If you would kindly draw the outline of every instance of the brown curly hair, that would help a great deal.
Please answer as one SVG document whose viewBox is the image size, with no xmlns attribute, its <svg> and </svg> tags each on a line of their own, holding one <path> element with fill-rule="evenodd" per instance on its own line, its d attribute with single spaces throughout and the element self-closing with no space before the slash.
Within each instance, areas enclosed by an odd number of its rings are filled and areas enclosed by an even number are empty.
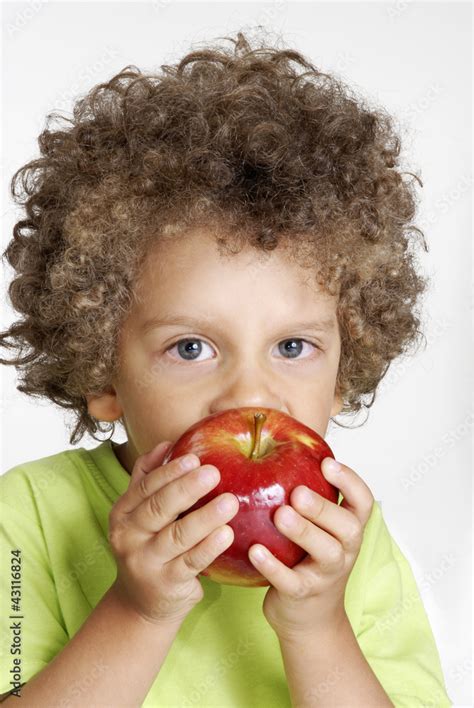
<svg viewBox="0 0 474 708">
<path fill-rule="evenodd" d="M 136 286 L 143 262 L 155 242 L 168 238 L 180 238 L 187 228 L 212 223 L 219 247 L 235 254 L 245 243 L 267 252 L 287 243 L 299 264 L 311 270 L 323 290 L 338 297 L 337 312 L 341 336 L 341 356 L 336 385 L 344 404 L 341 413 L 354 413 L 372 405 L 378 385 L 393 360 L 422 338 L 416 305 L 428 282 L 416 272 L 412 236 L 421 236 L 424 250 L 428 250 L 422 231 L 410 223 L 417 208 L 412 183 L 399 168 L 400 140 L 392 117 L 380 108 L 374 108 L 336 77 L 320 71 L 298 51 L 254 43 L 240 31 L 228 47 L 216 43 L 191 51 L 175 65 L 161 65 L 161 73 L 144 73 L 131 64 L 104 83 L 100 83 L 74 104 L 72 119 L 51 112 L 38 139 L 41 155 L 17 170 L 11 181 L 11 195 L 25 210 L 3 255 L 17 272 L 8 289 L 11 305 L 23 316 L 0 335 L 0 346 L 18 349 L 16 358 L 0 362 L 22 368 L 21 393 L 47 398 L 75 415 L 70 444 L 78 442 L 85 432 L 114 432 L 115 423 L 102 424 L 89 414 L 85 394 L 105 392 L 118 372 L 120 328 L 136 299 Z M 50 119 L 59 119 L 60 125 L 51 130 Z"/>
</svg>

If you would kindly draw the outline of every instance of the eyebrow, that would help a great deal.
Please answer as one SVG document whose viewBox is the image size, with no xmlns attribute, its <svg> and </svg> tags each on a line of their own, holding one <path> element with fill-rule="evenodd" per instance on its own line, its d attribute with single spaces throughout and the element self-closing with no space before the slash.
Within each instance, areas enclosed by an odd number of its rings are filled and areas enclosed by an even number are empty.
<svg viewBox="0 0 474 708">
<path fill-rule="evenodd" d="M 209 326 L 215 327 L 216 331 L 220 330 L 219 326 L 215 321 L 210 318 L 199 318 L 186 315 L 174 315 L 170 314 L 157 317 L 153 317 L 146 320 L 143 324 L 141 328 L 142 333 L 146 333 L 150 330 L 164 326 L 186 326 L 195 327 L 199 329 Z M 304 329 L 323 332 L 330 332 L 334 330 L 336 323 L 334 317 L 329 317 L 314 321 L 293 321 L 288 325 L 293 329 Z"/>
</svg>

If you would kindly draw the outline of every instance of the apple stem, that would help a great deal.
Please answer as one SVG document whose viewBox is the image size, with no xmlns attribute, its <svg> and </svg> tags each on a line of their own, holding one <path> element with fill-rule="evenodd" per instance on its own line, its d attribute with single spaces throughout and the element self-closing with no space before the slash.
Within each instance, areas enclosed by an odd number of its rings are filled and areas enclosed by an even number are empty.
<svg viewBox="0 0 474 708">
<path fill-rule="evenodd" d="M 250 458 L 254 458 L 259 456 L 260 449 L 261 433 L 264 424 L 267 416 L 263 413 L 259 412 L 254 415 L 254 427 L 253 444 L 252 449 L 250 454 Z"/>
</svg>

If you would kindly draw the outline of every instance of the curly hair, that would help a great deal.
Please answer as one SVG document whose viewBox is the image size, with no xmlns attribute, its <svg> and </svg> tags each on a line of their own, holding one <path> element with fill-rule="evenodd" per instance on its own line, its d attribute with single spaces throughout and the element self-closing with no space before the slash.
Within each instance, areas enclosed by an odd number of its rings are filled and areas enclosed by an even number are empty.
<svg viewBox="0 0 474 708">
<path fill-rule="evenodd" d="M 78 442 L 86 431 L 96 440 L 95 432 L 114 432 L 115 422 L 103 426 L 88 411 L 86 393 L 105 392 L 119 370 L 119 339 L 122 324 L 136 299 L 137 284 L 144 261 L 155 243 L 183 237 L 186 230 L 204 224 L 215 229 L 216 243 L 232 255 L 246 244 L 267 252 L 284 243 L 301 266 L 309 269 L 325 292 L 337 296 L 337 313 L 341 337 L 341 354 L 336 385 L 344 404 L 341 413 L 354 413 L 373 404 L 377 387 L 392 361 L 423 337 L 417 304 L 429 281 L 417 273 L 415 237 L 421 237 L 424 250 L 428 250 L 422 231 L 411 223 L 417 207 L 412 181 L 399 168 L 400 140 L 393 117 L 380 107 L 373 107 L 335 76 L 322 72 L 296 50 L 253 42 L 240 31 L 224 48 L 217 41 L 189 52 L 175 65 L 161 65 L 161 72 L 145 73 L 131 64 L 74 102 L 72 118 L 51 112 L 38 139 L 41 155 L 16 171 L 11 180 L 11 195 L 25 210 L 3 255 L 17 273 L 8 288 L 9 300 L 22 317 L 0 334 L 0 346 L 16 349 L 15 359 L 0 362 L 16 366 L 23 376 L 17 389 L 31 396 L 44 397 L 75 414 L 70 444 Z"/>
</svg>

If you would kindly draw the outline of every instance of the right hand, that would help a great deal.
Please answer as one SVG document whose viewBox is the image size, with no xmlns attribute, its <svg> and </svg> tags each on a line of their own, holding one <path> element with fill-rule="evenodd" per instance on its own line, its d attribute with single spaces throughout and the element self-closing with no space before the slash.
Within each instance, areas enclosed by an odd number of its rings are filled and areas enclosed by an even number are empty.
<svg viewBox="0 0 474 708">
<path fill-rule="evenodd" d="M 112 589 L 127 606 L 132 608 L 144 619 L 154 623 L 180 623 L 205 594 L 197 575 L 206 568 L 234 541 L 233 529 L 226 524 L 239 511 L 239 501 L 234 494 L 224 493 L 177 521 L 178 516 L 220 483 L 220 472 L 212 465 L 201 465 L 198 457 L 193 453 L 195 468 L 190 471 L 182 468 L 180 463 L 187 454 L 160 466 L 172 443 L 166 440 L 136 459 L 128 489 L 113 505 L 109 518 L 109 540 L 117 565 L 117 576 Z M 218 474 L 212 482 L 201 482 L 201 474 L 212 470 Z M 220 512 L 217 505 L 224 499 L 231 502 L 230 510 Z M 223 530 L 226 535 L 223 541 L 218 536 Z"/>
</svg>

